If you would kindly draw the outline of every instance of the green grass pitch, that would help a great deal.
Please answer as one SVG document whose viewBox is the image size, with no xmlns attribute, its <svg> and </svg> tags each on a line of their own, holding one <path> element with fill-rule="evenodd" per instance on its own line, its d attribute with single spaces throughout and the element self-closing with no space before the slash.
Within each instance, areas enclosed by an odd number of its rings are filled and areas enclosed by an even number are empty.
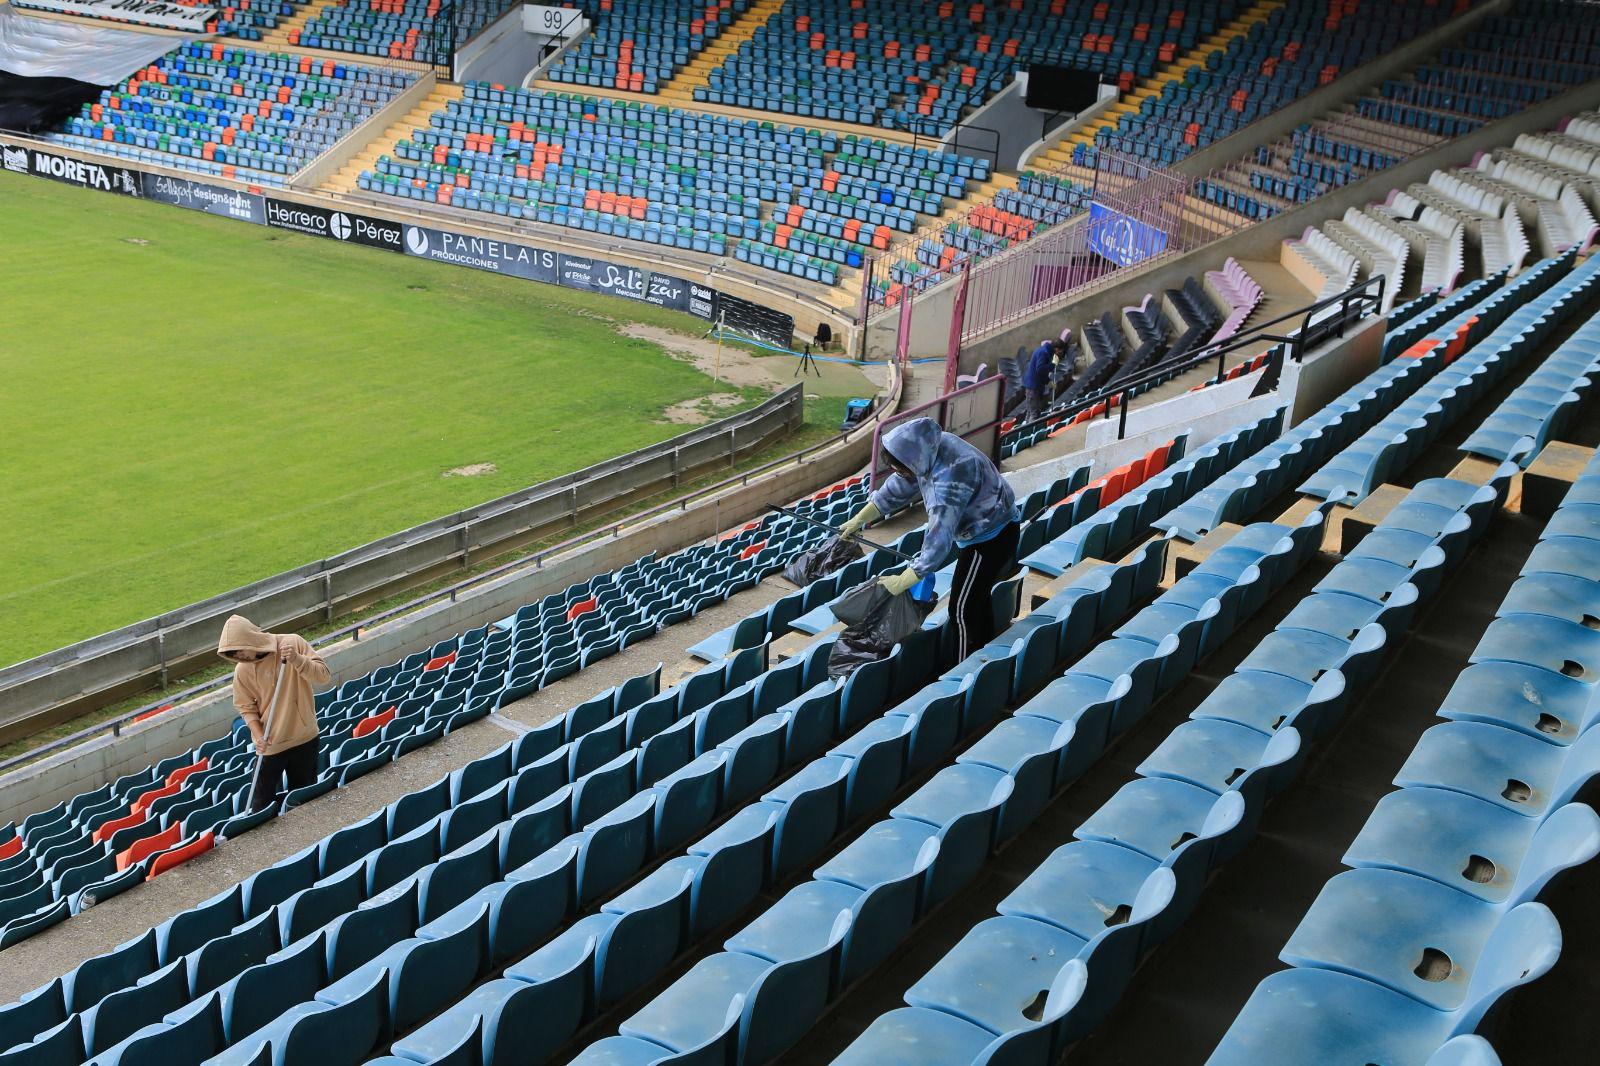
<svg viewBox="0 0 1600 1066">
<path fill-rule="evenodd" d="M 713 379 L 648 342 L 622 336 L 610 316 L 698 333 L 705 327 L 686 315 L 283 232 L 0 173 L 0 210 L 6 246 L 0 289 L 0 664 L 6 664 L 178 607 L 684 431 L 660 419 L 668 405 L 718 391 Z M 496 465 L 490 476 L 445 476 L 444 471 L 482 462 Z"/>
</svg>

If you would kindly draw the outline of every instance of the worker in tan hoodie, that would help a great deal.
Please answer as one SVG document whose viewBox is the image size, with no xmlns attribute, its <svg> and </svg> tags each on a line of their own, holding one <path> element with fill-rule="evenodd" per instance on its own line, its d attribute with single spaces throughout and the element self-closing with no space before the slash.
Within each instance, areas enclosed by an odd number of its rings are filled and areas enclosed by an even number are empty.
<svg viewBox="0 0 1600 1066">
<path fill-rule="evenodd" d="M 306 640 L 296 635 L 267 633 L 241 615 L 232 615 L 224 625 L 218 647 L 219 656 L 235 663 L 233 690 L 236 709 L 250 731 L 258 757 L 250 798 L 250 811 L 257 811 L 274 802 L 285 779 L 288 791 L 314 783 L 319 772 L 318 733 L 313 686 L 328 684 L 331 675 L 325 661 Z"/>
</svg>

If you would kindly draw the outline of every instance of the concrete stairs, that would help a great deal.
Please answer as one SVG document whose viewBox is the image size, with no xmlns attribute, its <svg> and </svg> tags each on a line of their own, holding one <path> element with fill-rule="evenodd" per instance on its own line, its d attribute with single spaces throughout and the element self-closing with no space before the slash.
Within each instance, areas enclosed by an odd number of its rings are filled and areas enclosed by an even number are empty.
<svg viewBox="0 0 1600 1066">
<path fill-rule="evenodd" d="M 392 153 L 398 140 L 410 136 L 414 129 L 426 127 L 433 113 L 445 108 L 449 102 L 460 99 L 464 94 L 464 88 L 458 84 L 441 82 L 436 85 L 432 92 L 405 115 L 373 139 L 336 174 L 321 185 L 325 191 L 349 194 L 357 191 L 357 180 L 361 172 L 372 168 L 380 156 Z"/>
<path fill-rule="evenodd" d="M 292 15 L 280 19 L 277 26 L 264 32 L 260 41 L 252 42 L 242 42 L 259 49 L 269 51 L 279 51 L 299 47 L 290 43 L 288 34 L 302 29 L 325 5 L 319 0 L 312 0 L 300 6 Z M 348 56 L 346 53 L 323 52 L 319 50 L 307 50 L 307 54 L 325 55 L 331 58 Z"/>
<path fill-rule="evenodd" d="M 754 0 L 750 7 L 715 38 L 668 82 L 659 88 L 658 95 L 662 102 L 669 106 L 693 107 L 695 103 L 693 96 L 694 89 L 706 87 L 709 83 L 709 74 L 716 69 L 742 45 L 753 37 L 756 31 L 783 7 L 785 0 Z"/>
<path fill-rule="evenodd" d="M 1264 21 L 1276 10 L 1284 6 L 1287 0 L 1259 0 L 1235 19 L 1193 50 L 1183 55 L 1148 79 L 1138 84 L 1102 114 L 1075 130 L 1055 146 L 1034 159 L 1033 168 L 1052 173 L 1071 159 L 1074 148 L 1080 144 L 1093 144 L 1096 131 L 1115 126 L 1124 115 L 1137 112 L 1144 101 L 1160 95 L 1166 86 L 1183 79 L 1190 70 L 1205 63 L 1208 57 L 1227 48 L 1232 41 L 1247 34 L 1256 25 Z"/>
</svg>

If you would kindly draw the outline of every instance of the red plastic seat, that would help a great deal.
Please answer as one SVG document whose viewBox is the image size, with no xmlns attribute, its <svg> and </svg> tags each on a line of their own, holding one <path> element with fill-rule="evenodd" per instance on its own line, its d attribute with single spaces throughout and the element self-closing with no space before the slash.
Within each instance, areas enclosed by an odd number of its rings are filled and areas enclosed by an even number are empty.
<svg viewBox="0 0 1600 1066">
<path fill-rule="evenodd" d="M 215 845 L 215 837 L 212 831 L 208 830 L 193 842 L 164 852 L 156 856 L 146 877 L 147 881 L 170 869 L 212 849 Z"/>
<path fill-rule="evenodd" d="M 176 845 L 182 840 L 182 823 L 176 823 L 156 835 L 138 840 L 127 849 L 116 856 L 116 864 L 119 872 L 124 870 L 156 852 L 163 851 Z"/>
</svg>

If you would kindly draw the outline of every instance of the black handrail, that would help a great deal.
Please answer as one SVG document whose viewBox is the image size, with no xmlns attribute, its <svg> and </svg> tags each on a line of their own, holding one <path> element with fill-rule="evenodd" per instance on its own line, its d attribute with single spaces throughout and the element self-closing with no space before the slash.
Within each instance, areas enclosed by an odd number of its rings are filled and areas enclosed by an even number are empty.
<svg viewBox="0 0 1600 1066">
<path fill-rule="evenodd" d="M 1263 341 L 1272 341 L 1295 362 L 1300 362 L 1308 348 L 1320 343 L 1331 335 L 1343 336 L 1345 327 L 1354 319 L 1362 318 L 1382 305 L 1387 284 L 1386 275 L 1378 274 L 1340 293 L 1278 316 L 1228 340 L 1208 344 L 1176 363 L 1163 364 L 1133 377 L 1105 387 L 1072 403 L 1049 411 L 1030 421 L 1014 425 L 1008 433 L 1018 433 L 1045 424 L 1058 424 L 1102 403 L 1106 403 L 1106 417 L 1110 418 L 1111 398 L 1121 396 L 1119 440 L 1125 435 L 1129 392 L 1170 379 L 1178 374 L 1214 360 L 1217 364 L 1217 373 L 1210 383 L 1215 384 L 1224 379 L 1227 354 Z M 1296 318 L 1306 319 L 1301 328 L 1286 335 L 1267 331 L 1273 327 Z M 1317 312 L 1335 306 L 1340 308 L 1339 314 L 1319 321 L 1310 321 Z"/>
</svg>

